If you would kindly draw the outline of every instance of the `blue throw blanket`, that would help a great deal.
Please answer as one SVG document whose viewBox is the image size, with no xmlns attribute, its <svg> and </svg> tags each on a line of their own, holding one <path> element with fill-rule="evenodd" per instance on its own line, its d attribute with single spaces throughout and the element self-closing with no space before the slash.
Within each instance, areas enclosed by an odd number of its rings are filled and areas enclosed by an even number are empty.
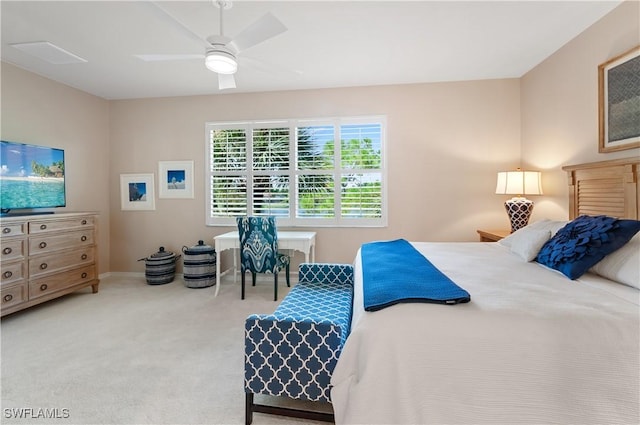
<svg viewBox="0 0 640 425">
<path fill-rule="evenodd" d="M 368 243 L 361 246 L 364 305 L 366 311 L 375 311 L 398 303 L 417 302 L 448 304 L 466 303 L 470 301 L 470 296 L 468 292 L 457 285 L 452 281 L 421 254 L 407 241 L 403 239 L 398 240 Z"/>
</svg>

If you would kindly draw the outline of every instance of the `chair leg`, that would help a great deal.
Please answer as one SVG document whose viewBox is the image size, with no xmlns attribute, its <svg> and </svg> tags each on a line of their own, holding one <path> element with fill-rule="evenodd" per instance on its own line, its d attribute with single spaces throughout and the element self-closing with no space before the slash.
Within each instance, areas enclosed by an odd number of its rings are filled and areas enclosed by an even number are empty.
<svg viewBox="0 0 640 425">
<path fill-rule="evenodd" d="M 277 272 L 275 273 L 274 274 L 274 301 L 277 301 L 278 289 L 278 276 Z"/>
<path fill-rule="evenodd" d="M 245 298 L 245 273 L 243 270 L 241 273 L 241 300 L 244 300 Z"/>
<path fill-rule="evenodd" d="M 256 273 L 254 272 L 252 272 L 252 286 L 255 286 L 256 284 Z"/>
<path fill-rule="evenodd" d="M 287 287 L 290 287 L 290 266 L 288 263 L 286 266 L 286 281 Z"/>
</svg>

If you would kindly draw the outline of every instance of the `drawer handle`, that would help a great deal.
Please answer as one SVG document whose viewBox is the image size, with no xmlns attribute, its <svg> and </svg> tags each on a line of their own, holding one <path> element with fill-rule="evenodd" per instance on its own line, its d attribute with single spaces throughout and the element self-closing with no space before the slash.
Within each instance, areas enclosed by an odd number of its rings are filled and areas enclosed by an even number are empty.
<svg viewBox="0 0 640 425">
<path fill-rule="evenodd" d="M 82 260 L 86 260 L 88 257 L 88 255 L 86 254 L 82 254 L 81 258 Z"/>
<path fill-rule="evenodd" d="M 47 290 L 48 287 L 47 284 L 43 284 L 40 286 L 40 290 L 43 291 Z"/>
<path fill-rule="evenodd" d="M 81 276 L 83 279 L 87 277 L 89 275 L 85 272 L 84 271 L 81 275 Z"/>
<path fill-rule="evenodd" d="M 82 225 L 86 225 L 87 224 L 87 220 L 85 219 L 84 218 L 81 222 Z"/>
<path fill-rule="evenodd" d="M 45 230 L 47 227 L 47 225 L 45 224 L 41 224 L 40 227 L 41 230 Z"/>
<path fill-rule="evenodd" d="M 47 263 L 41 263 L 39 267 L 40 267 L 41 270 L 43 270 L 47 269 L 48 266 Z"/>
<path fill-rule="evenodd" d="M 2 232 L 4 233 L 2 234 L 7 234 L 11 233 L 11 228 L 7 227 L 5 228 L 3 228 Z"/>
<path fill-rule="evenodd" d="M 47 243 L 45 242 L 41 242 L 39 245 L 40 248 L 43 249 L 47 247 Z"/>
<path fill-rule="evenodd" d="M 83 242 L 87 240 L 87 236 L 83 235 L 81 238 L 81 242 L 82 240 Z"/>
<path fill-rule="evenodd" d="M 13 299 L 13 295 L 9 294 L 8 294 L 3 297 L 3 299 L 6 303 L 7 302 L 11 301 Z"/>
<path fill-rule="evenodd" d="M 11 247 L 7 247 L 3 249 L 3 254 L 7 255 L 12 253 L 12 249 Z"/>
<path fill-rule="evenodd" d="M 13 274 L 12 271 L 6 271 L 3 273 L 3 277 L 7 279 L 12 277 Z"/>
</svg>

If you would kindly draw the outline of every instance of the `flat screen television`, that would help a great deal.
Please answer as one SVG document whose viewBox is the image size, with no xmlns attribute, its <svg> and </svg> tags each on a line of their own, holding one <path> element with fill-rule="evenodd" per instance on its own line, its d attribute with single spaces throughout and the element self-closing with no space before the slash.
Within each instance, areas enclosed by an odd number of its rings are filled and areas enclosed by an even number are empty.
<svg viewBox="0 0 640 425">
<path fill-rule="evenodd" d="M 11 212 L 16 214 L 27 213 L 48 213 L 47 209 L 66 206 L 64 150 L 56 148 L 6 141 L 2 140 L 0 144 L 0 211 L 3 215 L 7 215 Z"/>
</svg>

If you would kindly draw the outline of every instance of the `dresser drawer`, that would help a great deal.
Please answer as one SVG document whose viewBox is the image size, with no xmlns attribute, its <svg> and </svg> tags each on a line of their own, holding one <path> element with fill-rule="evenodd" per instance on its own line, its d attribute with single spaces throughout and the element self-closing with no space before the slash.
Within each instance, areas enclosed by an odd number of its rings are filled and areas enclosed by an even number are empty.
<svg viewBox="0 0 640 425">
<path fill-rule="evenodd" d="M 0 252 L 2 262 L 14 259 L 17 259 L 25 257 L 25 239 L 21 238 L 13 238 L 11 239 L 3 239 L 1 243 L 1 247 Z"/>
<path fill-rule="evenodd" d="M 90 228 L 94 226 L 94 217 L 90 216 L 82 216 L 60 220 L 35 220 L 29 222 L 29 234 L 36 234 L 62 230 L 68 230 L 82 228 Z"/>
<path fill-rule="evenodd" d="M 0 233 L 0 237 L 4 238 L 5 237 L 18 236 L 26 234 L 26 223 L 7 223 L 2 225 L 2 230 Z"/>
<path fill-rule="evenodd" d="M 81 265 L 93 263 L 95 258 L 95 249 L 92 245 L 85 248 L 42 256 L 34 257 L 29 260 L 29 276 L 33 277 L 54 272 L 60 270 L 71 267 L 76 267 Z"/>
<path fill-rule="evenodd" d="M 15 282 L 25 278 L 25 261 L 14 261 L 12 262 L 2 262 L 2 269 L 0 275 L 0 282 L 4 285 Z"/>
<path fill-rule="evenodd" d="M 35 255 L 47 253 L 58 250 L 68 248 L 74 248 L 80 246 L 88 246 L 94 244 L 94 234 L 93 229 L 86 229 L 88 230 L 83 230 L 61 233 L 53 235 L 37 235 L 29 238 L 29 255 Z"/>
<path fill-rule="evenodd" d="M 23 302 L 27 301 L 27 283 L 15 285 L 9 286 L 2 286 L 0 289 L 0 295 L 1 305 L 3 309 L 19 304 Z"/>
<path fill-rule="evenodd" d="M 96 278 L 96 273 L 95 264 L 51 275 L 34 280 L 29 283 L 29 300 L 44 296 L 62 289 L 93 280 Z"/>
</svg>

